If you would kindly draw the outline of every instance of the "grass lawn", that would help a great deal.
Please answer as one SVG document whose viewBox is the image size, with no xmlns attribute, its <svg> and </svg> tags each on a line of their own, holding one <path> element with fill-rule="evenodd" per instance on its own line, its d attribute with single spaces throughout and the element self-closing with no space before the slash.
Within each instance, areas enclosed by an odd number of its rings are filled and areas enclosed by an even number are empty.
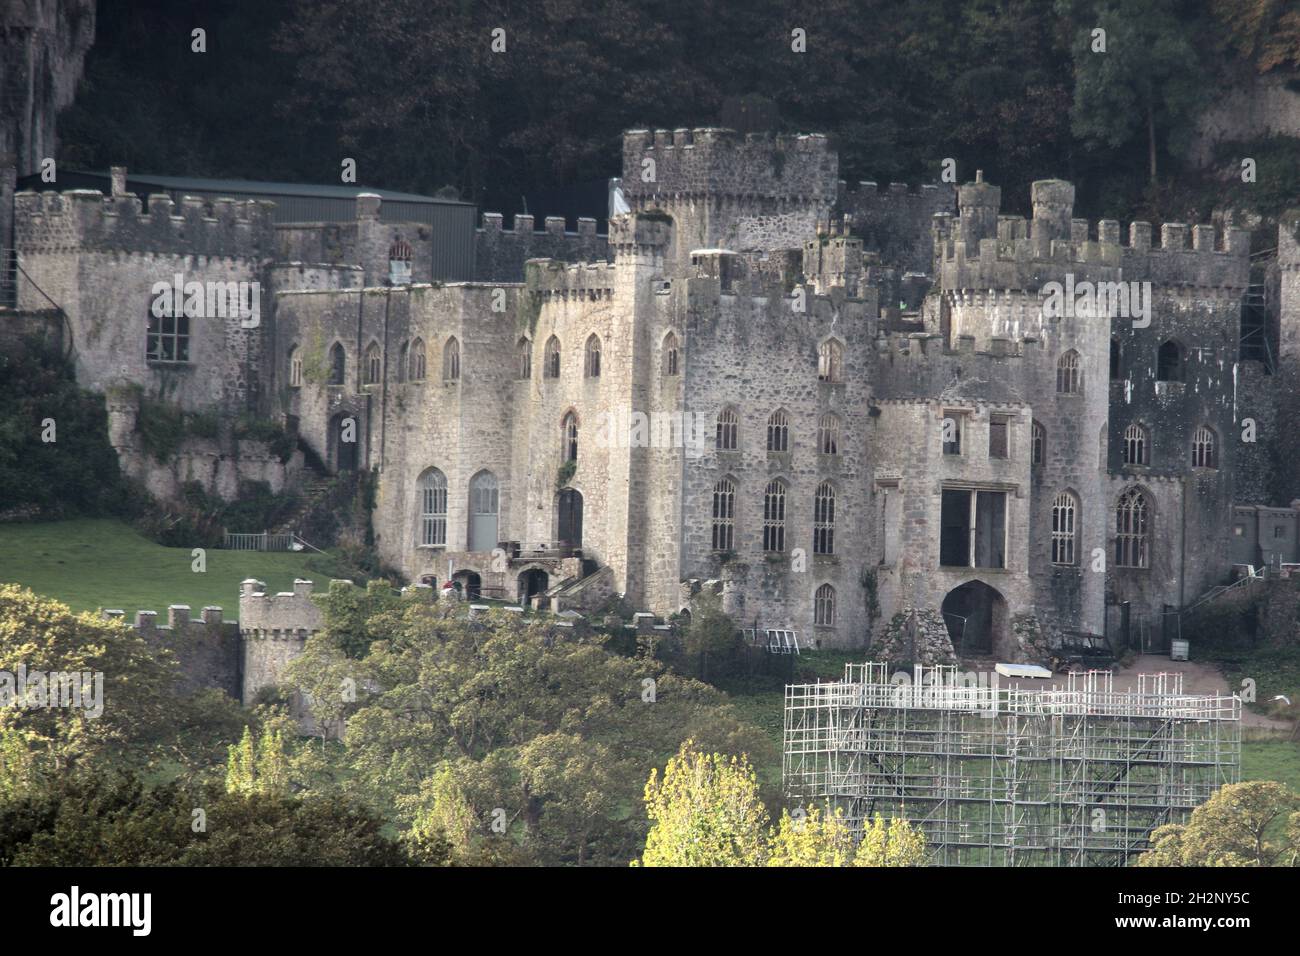
<svg viewBox="0 0 1300 956">
<path fill-rule="evenodd" d="M 191 549 L 159 547 L 126 524 L 112 519 L 80 519 L 57 522 L 0 524 L 0 583 L 17 583 L 69 605 L 75 612 L 106 608 L 123 608 L 129 621 L 137 610 L 156 610 L 162 623 L 170 604 L 189 604 L 196 616 L 204 605 L 222 606 L 226 621 L 237 618 L 239 583 L 249 576 L 264 581 L 271 591 L 290 591 L 294 577 L 314 578 L 306 568 L 307 554 L 244 552 L 207 549 L 205 573 L 193 572 Z M 327 582 L 316 580 L 322 590 Z"/>
<path fill-rule="evenodd" d="M 1242 781 L 1267 780 L 1281 782 L 1300 793 L 1300 741 L 1293 741 L 1281 736 L 1266 736 L 1252 734 L 1242 741 Z"/>
</svg>

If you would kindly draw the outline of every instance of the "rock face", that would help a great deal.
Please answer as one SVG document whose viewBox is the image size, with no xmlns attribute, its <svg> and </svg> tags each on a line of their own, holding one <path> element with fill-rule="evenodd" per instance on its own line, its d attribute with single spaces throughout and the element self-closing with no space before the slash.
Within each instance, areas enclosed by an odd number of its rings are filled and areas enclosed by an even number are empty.
<svg viewBox="0 0 1300 956">
<path fill-rule="evenodd" d="M 13 156 L 20 176 L 38 171 L 42 157 L 54 157 L 56 113 L 71 104 L 83 67 L 84 58 L 95 37 L 95 0 L 0 0 L 0 158 Z"/>
<path fill-rule="evenodd" d="M 946 626 L 940 613 L 932 609 L 907 608 L 895 614 L 871 645 L 872 658 L 890 663 L 935 664 L 957 664 L 957 658 Z"/>
</svg>

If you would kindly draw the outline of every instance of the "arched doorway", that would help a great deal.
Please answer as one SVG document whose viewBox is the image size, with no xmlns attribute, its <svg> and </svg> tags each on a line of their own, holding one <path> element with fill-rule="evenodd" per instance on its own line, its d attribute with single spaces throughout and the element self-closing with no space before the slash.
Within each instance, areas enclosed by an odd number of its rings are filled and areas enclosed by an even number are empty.
<svg viewBox="0 0 1300 956">
<path fill-rule="evenodd" d="M 490 552 L 498 546 L 499 489 L 497 479 L 491 472 L 483 471 L 472 477 L 469 488 L 470 496 L 469 551 Z"/>
<path fill-rule="evenodd" d="M 958 656 L 985 656 L 1003 654 L 1007 651 L 1007 604 L 999 591 L 976 579 L 956 587 L 944 598 L 941 608 L 954 649 Z"/>
<path fill-rule="evenodd" d="M 452 584 L 459 589 L 466 600 L 478 600 L 481 596 L 481 577 L 477 572 L 466 570 L 456 571 L 452 578 Z"/>
<path fill-rule="evenodd" d="M 518 579 L 519 604 L 528 606 L 534 596 L 545 593 L 549 586 L 549 576 L 546 571 L 538 568 L 533 568 L 522 573 Z"/>
<path fill-rule="evenodd" d="M 566 488 L 559 492 L 557 503 L 558 522 L 557 539 L 559 547 L 576 549 L 582 546 L 583 500 L 581 493 L 574 489 Z"/>
<path fill-rule="evenodd" d="M 343 471 L 353 471 L 357 469 L 359 457 L 359 429 L 357 417 L 349 413 L 338 413 L 331 419 L 329 441 L 333 464 L 336 472 Z"/>
</svg>

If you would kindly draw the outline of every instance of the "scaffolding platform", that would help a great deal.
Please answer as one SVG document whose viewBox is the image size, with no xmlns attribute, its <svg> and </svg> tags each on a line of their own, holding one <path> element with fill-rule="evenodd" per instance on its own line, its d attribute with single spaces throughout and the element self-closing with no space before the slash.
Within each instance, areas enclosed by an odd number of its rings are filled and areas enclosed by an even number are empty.
<svg viewBox="0 0 1300 956">
<path fill-rule="evenodd" d="M 1121 866 L 1146 849 L 1151 831 L 1162 824 L 1182 822 L 1221 786 L 1239 781 L 1241 701 L 1239 697 L 1184 693 L 1181 674 L 1138 674 L 1138 689 L 1117 691 L 1109 670 L 1068 673 L 1063 687 L 1006 687 L 996 673 L 959 672 L 955 667 L 917 667 L 914 675 L 891 673 L 884 663 L 847 664 L 843 681 L 786 686 L 784 720 L 783 775 L 787 795 L 806 804 L 825 804 L 842 811 L 855 831 L 874 816 L 905 818 L 924 831 L 933 863 L 943 865 Z"/>
</svg>

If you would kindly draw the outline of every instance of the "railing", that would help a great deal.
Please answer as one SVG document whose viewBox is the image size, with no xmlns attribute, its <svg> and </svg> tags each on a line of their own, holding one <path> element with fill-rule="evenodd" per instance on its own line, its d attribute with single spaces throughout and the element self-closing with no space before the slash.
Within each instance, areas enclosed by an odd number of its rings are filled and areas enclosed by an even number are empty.
<svg viewBox="0 0 1300 956">
<path fill-rule="evenodd" d="M 281 551 L 300 550 L 295 548 L 296 536 L 292 533 L 270 533 L 265 531 L 261 533 L 225 533 L 223 547 L 228 550 L 247 551 Z"/>
</svg>

